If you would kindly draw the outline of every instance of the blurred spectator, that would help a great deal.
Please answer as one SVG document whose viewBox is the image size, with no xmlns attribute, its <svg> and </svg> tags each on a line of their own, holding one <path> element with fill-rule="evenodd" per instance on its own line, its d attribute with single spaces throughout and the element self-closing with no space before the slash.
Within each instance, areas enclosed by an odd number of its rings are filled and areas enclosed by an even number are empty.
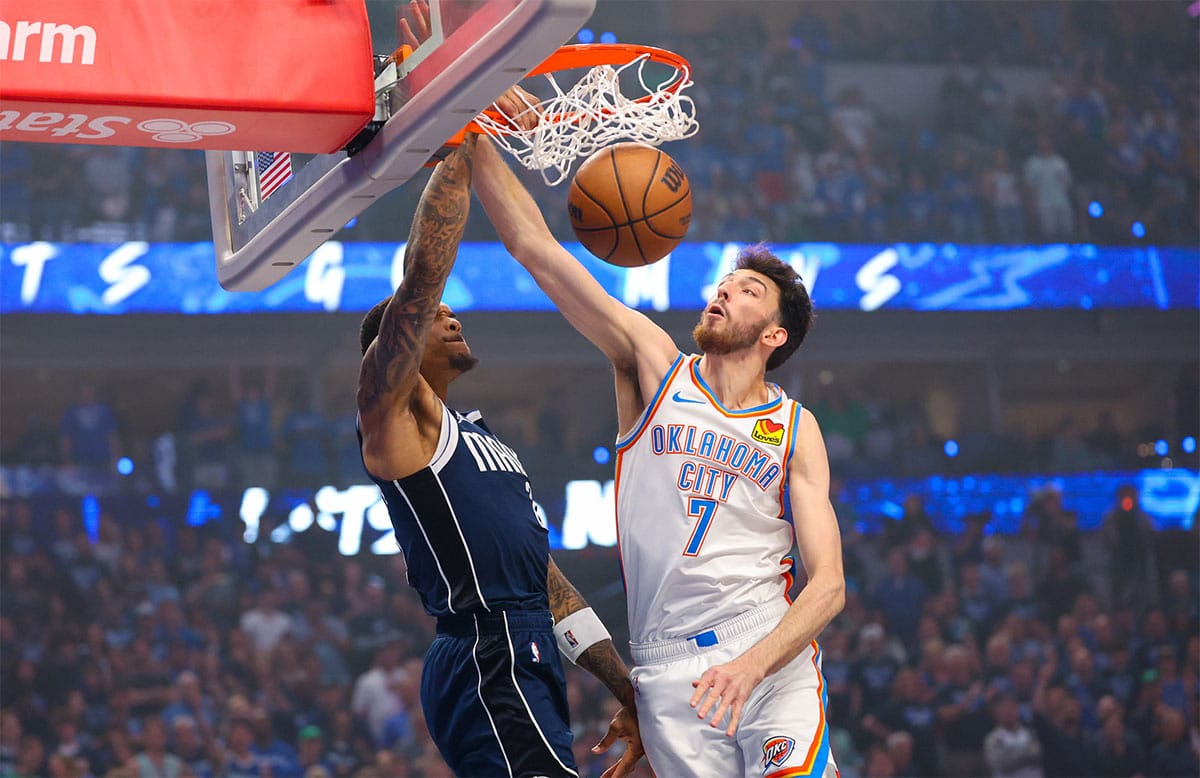
<svg viewBox="0 0 1200 778">
<path fill-rule="evenodd" d="M 138 150 L 113 146 L 97 146 L 87 154 L 82 171 L 82 179 L 93 196 L 84 201 L 91 207 L 88 216 L 92 221 L 119 223 L 129 218 L 132 201 L 133 173 L 136 168 L 134 162 Z"/>
<path fill-rule="evenodd" d="M 1012 169 L 1007 151 L 1001 147 L 994 151 L 991 165 L 984 174 L 983 199 L 988 203 L 991 220 L 991 236 L 997 241 L 1003 244 L 1022 244 L 1025 239 L 1024 216 L 1024 206 L 1021 194 L 1020 183 L 1016 174 Z"/>
<path fill-rule="evenodd" d="M 0 775 L 7 776 L 15 773 L 19 757 L 23 732 L 20 718 L 15 711 L 3 708 L 0 712 Z"/>
<path fill-rule="evenodd" d="M 294 487 L 326 483 L 328 478 L 328 464 L 325 446 L 326 434 L 326 422 L 324 416 L 312 405 L 308 391 L 301 387 L 295 387 L 292 392 L 287 410 L 279 429 L 279 437 L 282 450 L 284 485 Z"/>
<path fill-rule="evenodd" d="M 334 769 L 326 763 L 324 756 L 324 741 L 323 734 L 320 728 L 314 725 L 309 725 L 300 730 L 297 735 L 299 746 L 299 754 L 298 765 L 305 778 L 309 778 L 318 770 L 324 770 L 327 775 L 334 776 Z"/>
<path fill-rule="evenodd" d="M 269 586 L 264 588 L 258 593 L 256 606 L 243 614 L 240 620 L 240 629 L 248 636 L 255 651 L 269 654 L 289 632 L 292 628 L 292 618 L 285 612 L 279 608 L 279 593 Z"/>
<path fill-rule="evenodd" d="M 875 119 L 870 109 L 866 106 L 862 90 L 857 87 L 847 87 L 840 92 L 837 103 L 830 112 L 830 124 L 837 137 L 843 140 L 854 153 L 868 148 L 873 139 Z"/>
<path fill-rule="evenodd" d="M 171 720 L 172 750 L 184 764 L 186 769 L 197 778 L 216 778 L 219 759 L 207 742 L 210 736 L 201 735 L 195 720 L 186 715 L 177 715 Z"/>
<path fill-rule="evenodd" d="M 970 165 L 966 152 L 960 148 L 953 151 L 951 165 L 943 172 L 940 183 L 940 198 L 947 211 L 948 237 L 954 241 L 969 242 L 982 242 L 984 237 L 982 213 L 979 202 L 976 177 Z"/>
<path fill-rule="evenodd" d="M 247 719 L 237 718 L 230 723 L 227 748 L 222 760 L 221 774 L 235 778 L 272 778 L 269 764 L 265 758 L 253 750 L 254 736 L 252 725 Z"/>
<path fill-rule="evenodd" d="M 243 379 L 239 367 L 230 367 L 230 388 L 234 406 L 238 471 L 242 484 L 249 486 L 258 486 L 269 490 L 274 488 L 277 480 L 277 464 L 272 403 L 270 398 L 274 396 L 276 372 L 273 368 L 268 368 L 263 379 Z"/>
<path fill-rule="evenodd" d="M 1001 691 L 994 696 L 991 703 L 992 714 L 997 726 L 986 736 L 984 743 L 984 755 L 991 775 L 995 778 L 1041 778 L 1044 774 L 1042 767 L 1042 745 L 1033 731 L 1021 722 L 1017 702 L 1011 692 Z"/>
<path fill-rule="evenodd" d="M 95 385 L 89 381 L 83 381 L 79 385 L 77 402 L 64 410 L 59 427 L 63 461 L 77 470 L 78 482 L 74 488 L 93 488 L 103 478 L 107 478 L 119 450 L 118 423 L 109 405 L 100 399 Z"/>
<path fill-rule="evenodd" d="M 899 232 L 903 238 L 915 241 L 932 240 L 936 234 L 935 221 L 940 204 L 935 194 L 927 188 L 925 175 L 915 171 L 909 174 L 907 188 L 900 198 L 900 212 L 903 222 Z"/>
<path fill-rule="evenodd" d="M 190 466 L 190 483 L 195 488 L 215 490 L 224 489 L 229 481 L 229 442 L 233 434 L 231 417 L 218 409 L 216 398 L 206 381 L 199 385 L 183 413 L 183 429 L 189 453 Z"/>
<path fill-rule="evenodd" d="M 388 744 L 385 734 L 393 719 L 404 716 L 405 712 L 398 690 L 407 675 L 399 662 L 399 645 L 391 641 L 377 649 L 371 668 L 355 681 L 350 707 L 353 713 L 363 718 L 377 748 L 386 748 Z"/>
<path fill-rule="evenodd" d="M 1041 237 L 1048 241 L 1061 241 L 1070 239 L 1074 230 L 1074 210 L 1071 197 L 1072 178 L 1071 171 L 1066 162 L 1056 151 L 1049 133 L 1043 133 L 1038 136 L 1036 152 L 1026 160 L 1023 171 L 1023 181 L 1030 193 L 1033 207 L 1038 219 Z"/>
<path fill-rule="evenodd" d="M 943 656 L 943 677 L 940 681 L 935 700 L 937 719 L 942 730 L 945 747 L 941 765 L 947 774 L 958 776 L 981 775 L 985 770 L 983 755 L 984 740 L 991 726 L 991 720 L 986 707 L 986 697 L 982 681 L 972 672 L 970 655 L 964 646 L 955 644 L 948 647 Z"/>
<path fill-rule="evenodd" d="M 872 594 L 872 604 L 882 615 L 889 633 L 897 636 L 908 646 L 912 646 L 916 636 L 916 626 L 929 593 L 921 581 L 910 573 L 906 552 L 901 549 L 894 549 L 887 555 L 887 574 L 877 585 Z"/>
<path fill-rule="evenodd" d="M 1111 589 L 1111 603 L 1114 608 L 1128 607 L 1141 611 L 1156 601 L 1157 572 L 1155 566 L 1153 527 L 1147 515 L 1141 510 L 1137 488 L 1131 484 L 1119 488 L 1116 495 L 1116 503 L 1103 518 L 1103 540 L 1107 547 L 1109 562 L 1108 576 Z"/>
<path fill-rule="evenodd" d="M 186 766 L 176 755 L 167 751 L 167 729 L 161 717 L 153 716 L 142 721 L 141 737 L 143 748 L 134 758 L 134 774 L 140 778 L 178 778 L 184 775 Z"/>
<path fill-rule="evenodd" d="M 1160 741 L 1150 751 L 1148 767 L 1151 774 L 1168 778 L 1194 776 L 1200 773 L 1200 764 L 1197 760 L 1196 749 L 1189 739 L 1187 719 L 1182 711 L 1162 704 L 1157 710 L 1157 725 Z"/>
</svg>

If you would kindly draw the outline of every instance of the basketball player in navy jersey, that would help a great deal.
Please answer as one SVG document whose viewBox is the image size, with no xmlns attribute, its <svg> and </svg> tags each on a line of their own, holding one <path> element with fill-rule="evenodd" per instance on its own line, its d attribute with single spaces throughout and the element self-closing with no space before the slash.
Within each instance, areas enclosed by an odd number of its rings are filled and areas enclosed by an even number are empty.
<svg viewBox="0 0 1200 778">
<path fill-rule="evenodd" d="M 817 636 L 843 607 L 845 589 L 838 524 L 831 503 L 828 459 L 816 419 L 764 376 L 787 359 L 803 340 L 812 319 L 812 302 L 794 270 L 760 245 L 742 250 L 735 269 L 720 280 L 693 333 L 703 354 L 683 355 L 670 336 L 648 318 L 615 300 L 552 235 L 535 203 L 490 141 L 481 138 L 476 150 L 473 187 L 501 239 L 568 321 L 610 359 L 614 367 L 619 429 L 616 466 L 617 539 L 626 590 L 640 731 L 651 766 L 660 775 L 777 778 L 838 775 L 830 750 Z M 793 541 L 801 557 L 808 580 L 793 602 L 790 598 Z"/>
<path fill-rule="evenodd" d="M 477 412 L 461 413 L 445 405 L 449 384 L 476 364 L 454 312 L 440 301 L 468 217 L 474 136 L 470 136 L 434 170 L 419 202 L 409 236 L 403 281 L 393 295 L 374 307 L 363 320 L 360 336 L 363 353 L 357 396 L 362 457 L 368 474 L 381 490 L 406 559 L 409 583 L 418 591 L 426 611 L 437 618 L 437 637 L 426 655 L 421 688 L 422 705 L 431 735 L 450 767 L 462 776 L 576 776 L 560 651 L 601 680 L 624 705 L 595 751 L 604 751 L 618 739 L 626 740 L 626 752 L 605 776 L 629 774 L 642 754 L 630 677 L 603 625 L 549 557 L 547 529 L 536 511 L 529 481 L 517 455 L 490 432 Z"/>
</svg>

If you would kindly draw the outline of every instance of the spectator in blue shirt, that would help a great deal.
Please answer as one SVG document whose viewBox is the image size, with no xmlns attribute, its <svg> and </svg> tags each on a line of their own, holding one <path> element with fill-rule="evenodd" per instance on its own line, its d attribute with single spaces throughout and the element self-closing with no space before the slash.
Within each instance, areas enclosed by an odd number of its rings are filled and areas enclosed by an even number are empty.
<svg viewBox="0 0 1200 778">
<path fill-rule="evenodd" d="M 908 572 L 908 562 L 904 549 L 896 548 L 889 553 L 887 559 L 887 576 L 875 587 L 871 598 L 873 607 L 881 613 L 889 633 L 901 638 L 907 647 L 913 645 L 917 627 L 927 596 L 926 588 L 917 578 Z"/>
</svg>

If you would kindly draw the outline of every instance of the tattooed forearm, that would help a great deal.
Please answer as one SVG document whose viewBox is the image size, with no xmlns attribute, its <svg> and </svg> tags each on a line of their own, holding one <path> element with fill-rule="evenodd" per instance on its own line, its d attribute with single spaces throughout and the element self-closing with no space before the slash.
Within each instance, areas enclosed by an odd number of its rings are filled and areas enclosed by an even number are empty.
<svg viewBox="0 0 1200 778">
<path fill-rule="evenodd" d="M 416 375 L 429 331 L 435 316 L 465 228 L 470 202 L 471 153 L 475 144 L 475 136 L 468 134 L 462 145 L 437 166 L 418 203 L 406 249 L 404 278 L 383 316 L 376 342 L 374 381 L 368 396 L 375 397 L 397 388 L 404 379 Z"/>
<path fill-rule="evenodd" d="M 586 602 L 576 589 L 566 578 L 553 559 L 549 559 L 547 585 L 550 610 L 556 622 L 560 621 L 570 614 L 588 607 Z"/>
<path fill-rule="evenodd" d="M 634 705 L 633 690 L 628 669 L 617 652 L 612 640 L 603 640 L 589 647 L 577 660 L 577 664 L 601 681 L 623 705 L 630 707 Z M 566 578 L 554 561 L 550 558 L 548 567 L 547 584 L 550 608 L 556 622 L 577 611 L 588 607 L 586 601 Z"/>
<path fill-rule="evenodd" d="M 577 664 L 602 682 L 621 704 L 632 709 L 636 705 L 629 671 L 617 652 L 612 640 L 604 640 L 588 648 L 577 660 Z"/>
</svg>

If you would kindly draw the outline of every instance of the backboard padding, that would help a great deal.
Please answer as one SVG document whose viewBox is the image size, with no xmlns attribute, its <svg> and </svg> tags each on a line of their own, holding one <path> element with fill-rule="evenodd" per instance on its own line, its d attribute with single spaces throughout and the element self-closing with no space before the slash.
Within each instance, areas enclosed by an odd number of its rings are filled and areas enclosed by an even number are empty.
<svg viewBox="0 0 1200 778">
<path fill-rule="evenodd" d="M 434 7 L 441 13 L 443 40 L 424 53 L 425 43 L 413 54 L 422 58 L 396 89 L 401 106 L 358 155 L 318 155 L 297 171 L 294 179 L 250 213 L 238 222 L 239 187 L 230 152 L 207 152 L 208 175 L 218 276 L 225 289 L 250 291 L 263 289 L 278 280 L 374 201 L 414 176 L 442 144 L 507 89 L 574 35 L 591 14 L 596 0 L 444 0 Z M 372 15 L 372 33 L 388 26 Z M 395 45 L 388 39 L 377 52 L 388 54 Z"/>
</svg>

